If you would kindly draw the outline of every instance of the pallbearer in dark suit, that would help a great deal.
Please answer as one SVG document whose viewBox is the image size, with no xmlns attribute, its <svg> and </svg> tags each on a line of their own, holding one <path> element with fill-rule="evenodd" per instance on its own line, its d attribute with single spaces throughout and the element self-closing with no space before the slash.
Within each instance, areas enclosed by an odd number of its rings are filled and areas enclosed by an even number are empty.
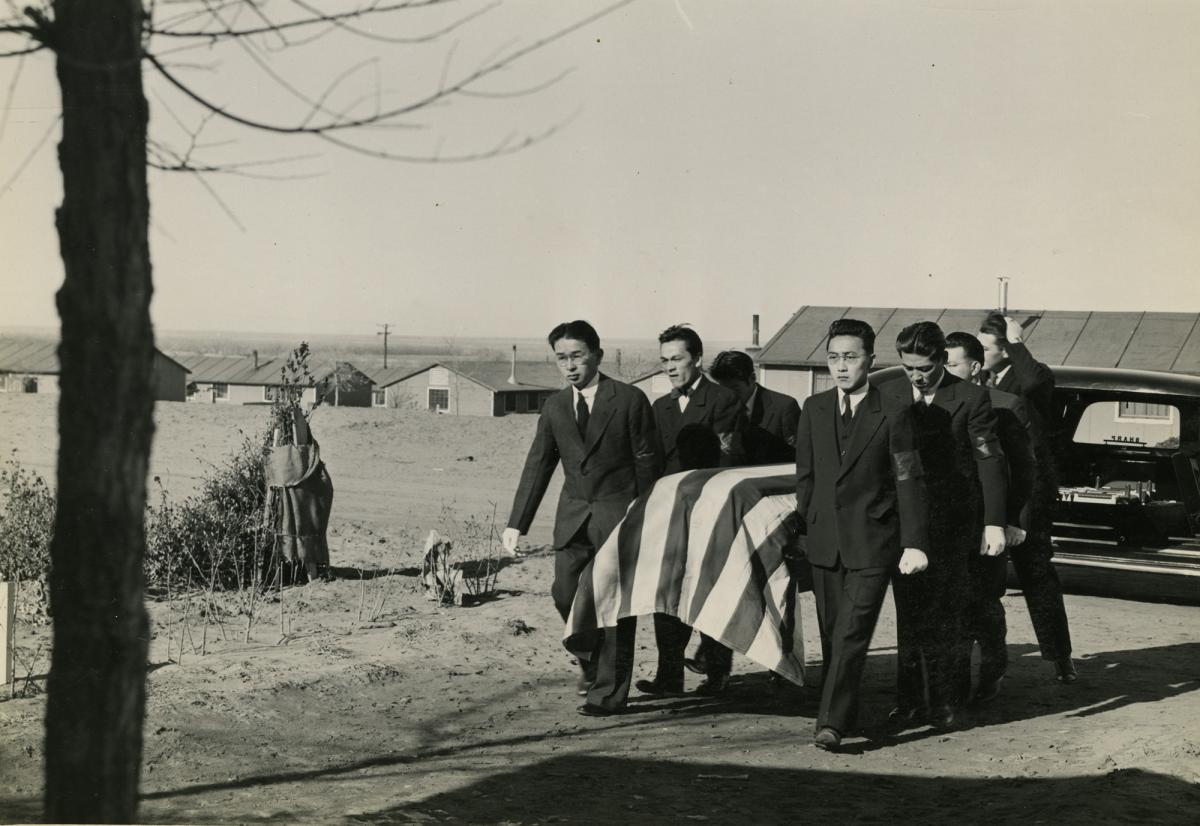
<svg viewBox="0 0 1200 826">
<path fill-rule="evenodd" d="M 556 467 L 561 463 L 565 477 L 554 526 L 555 574 L 552 592 L 556 607 L 565 621 L 569 615 L 581 572 L 625 514 L 628 504 L 651 487 L 662 471 L 661 456 L 650 405 L 643 392 L 598 372 L 603 355 L 596 331 L 586 321 L 574 321 L 556 326 L 548 337 L 558 365 L 569 386 L 551 396 L 544 404 L 515 496 L 508 528 L 502 533 L 503 546 L 515 554 L 519 536 L 527 532 Z M 600 638 L 593 659 L 583 663 L 578 692 L 588 695 L 588 704 L 602 708 L 619 708 L 625 703 L 631 675 L 634 623 L 619 624 L 617 634 Z M 618 638 L 625 638 L 628 645 L 618 647 Z M 597 673 L 607 676 L 597 681 Z"/>
<path fill-rule="evenodd" d="M 695 330 L 683 325 L 674 325 L 660 334 L 660 363 L 672 386 L 671 392 L 653 403 L 654 416 L 665 462 L 664 475 L 703 468 L 739 466 L 745 462 L 741 437 L 745 422 L 745 411 L 736 394 L 707 379 L 702 372 L 703 344 Z M 675 694 L 683 691 L 684 653 L 692 628 L 672 615 L 655 614 L 655 628 L 658 651 L 658 666 L 654 680 L 638 680 L 637 689 L 648 694 Z M 731 665 L 732 651 L 718 644 L 710 643 L 711 653 L 706 664 L 707 678 L 697 690 L 703 694 L 718 694 L 726 688 Z"/>
<path fill-rule="evenodd" d="M 720 352 L 711 362 L 708 372 L 709 379 L 735 393 L 745 409 L 747 420 L 742 436 L 745 465 L 794 463 L 796 434 L 800 411 L 799 403 L 792 397 L 761 386 L 757 383 L 754 362 L 747 353 L 732 350 Z M 695 656 L 685 661 L 688 669 L 696 673 L 708 674 L 709 654 L 716 642 L 704 636 Z M 790 639 L 790 634 L 785 632 L 784 639 Z M 715 656 L 726 656 L 718 652 Z"/>
<path fill-rule="evenodd" d="M 886 389 L 912 405 L 930 508 L 930 567 L 923 575 L 896 582 L 898 687 L 893 722 L 904 726 L 918 718 L 928 696 L 929 722 L 937 728 L 951 728 L 959 722 L 959 708 L 967 699 L 957 679 L 957 665 L 969 650 L 965 627 L 966 609 L 969 595 L 968 560 L 979 552 L 994 557 L 1004 552 L 1007 517 L 1007 469 L 998 439 L 996 418 L 986 391 L 946 372 L 946 337 L 935 323 L 926 321 L 907 326 L 897 338 L 897 350 L 909 381 L 890 382 Z"/>
<path fill-rule="evenodd" d="M 988 392 L 997 420 L 997 431 L 1008 469 L 1008 492 L 1007 515 L 1009 524 L 1005 528 L 1007 551 L 993 558 L 980 553 L 969 556 L 971 593 L 967 613 L 968 640 L 979 644 L 981 657 L 978 686 L 973 699 L 978 703 L 985 703 L 997 697 L 1007 668 L 1006 621 L 1002 598 L 1006 589 L 1008 554 L 1023 542 L 1028 528 L 1029 508 L 1036 468 L 1029 418 L 1024 402 L 1017 396 L 989 387 Z M 983 347 L 973 334 L 963 332 L 953 332 L 947 335 L 947 372 L 972 384 L 983 385 Z M 959 663 L 959 681 L 961 693 L 965 695 L 970 686 L 970 648 Z"/>
<path fill-rule="evenodd" d="M 991 386 L 1022 398 L 1029 409 L 1038 468 L 1030 507 L 1029 534 L 1022 546 L 1010 555 L 1024 594 L 1043 658 L 1054 662 L 1057 680 L 1066 683 L 1075 682 L 1077 675 L 1071 656 L 1072 646 L 1061 586 L 1052 562 L 1053 550 L 1051 543 L 1054 504 L 1057 498 L 1058 486 L 1053 443 L 1061 418 L 1053 403 L 1054 376 L 1048 367 L 1035 359 L 1024 343 L 1021 325 L 1010 317 L 992 313 L 985 321 L 977 335 L 984 349 L 984 367 L 992 377 Z"/>
<path fill-rule="evenodd" d="M 807 555 L 812 565 L 825 672 L 814 742 L 819 748 L 836 749 L 856 725 L 859 702 L 859 683 L 882 602 L 893 573 L 900 572 L 899 582 L 925 569 L 927 562 L 926 507 L 920 458 L 916 450 L 910 405 L 868 385 L 867 376 L 874 357 L 874 330 L 865 322 L 842 318 L 831 325 L 827 341 L 827 359 L 836 388 L 810 397 L 800 414 L 796 443 L 797 511 L 807 530 Z"/>
<path fill-rule="evenodd" d="M 754 362 L 748 354 L 738 351 L 722 351 L 712 360 L 708 373 L 712 380 L 737 394 L 746 411 L 747 423 L 742 435 L 746 466 L 794 462 L 797 427 L 800 413 L 799 403 L 791 396 L 763 387 L 757 383 Z"/>
</svg>

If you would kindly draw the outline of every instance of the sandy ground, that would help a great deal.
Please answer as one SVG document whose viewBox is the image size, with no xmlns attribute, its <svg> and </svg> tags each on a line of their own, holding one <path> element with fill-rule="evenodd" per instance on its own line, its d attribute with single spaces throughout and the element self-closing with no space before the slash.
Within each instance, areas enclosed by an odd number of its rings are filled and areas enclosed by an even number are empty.
<svg viewBox="0 0 1200 826">
<path fill-rule="evenodd" d="M 845 823 L 1192 823 L 1200 805 L 1200 608 L 1080 596 L 1068 597 L 1081 681 L 1060 687 L 1039 657 L 1023 600 L 1017 591 L 1007 595 L 1012 665 L 1000 699 L 974 714 L 967 729 L 941 735 L 924 728 L 889 737 L 880 724 L 889 707 L 895 636 L 890 599 L 876 635 L 865 678 L 864 736 L 850 741 L 847 753 L 829 755 L 810 746 L 816 699 L 810 688 L 773 691 L 761 667 L 737 657 L 732 691 L 723 699 L 636 700 L 627 715 L 597 720 L 577 715 L 573 665 L 559 643 L 561 625 L 549 599 L 553 557 L 543 549 L 501 571 L 498 599 L 468 608 L 441 608 L 422 598 L 417 577 L 421 539 L 429 529 L 497 509 L 504 520 L 534 425 L 533 417 L 488 420 L 389 411 L 324 409 L 313 422 L 337 490 L 331 541 L 340 580 L 285 590 L 281 606 L 287 634 L 281 642 L 279 602 L 265 603 L 245 643 L 245 621 L 230 598 L 225 615 L 209 624 L 206 654 L 186 645 L 180 662 L 181 604 L 154 604 L 141 818 L 150 822 L 491 823 L 594 823 L 787 822 L 823 818 Z M 263 422 L 264 409 L 160 405 L 153 469 L 174 496 L 188 492 L 199 474 Z M 44 694 L 0 701 L 0 819 L 9 822 L 39 819 Z M 54 460 L 54 399 L 0 396 L 0 451 L 50 475 Z M 43 686 L 49 630 L 22 626 L 19 641 L 33 689 Z M 535 548 L 547 542 L 557 484 L 551 490 L 529 541 Z M 639 629 L 639 671 L 649 677 L 654 651 L 649 621 Z M 811 664 L 817 648 L 811 599 L 801 603 Z M 203 636 L 203 621 L 193 614 L 187 624 L 194 645 Z"/>
</svg>

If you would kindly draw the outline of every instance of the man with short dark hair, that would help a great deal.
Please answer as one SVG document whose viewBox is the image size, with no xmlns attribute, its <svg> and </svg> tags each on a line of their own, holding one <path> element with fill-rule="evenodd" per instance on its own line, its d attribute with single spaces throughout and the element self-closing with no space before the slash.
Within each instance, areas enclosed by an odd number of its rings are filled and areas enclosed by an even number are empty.
<svg viewBox="0 0 1200 826">
<path fill-rule="evenodd" d="M 994 557 L 978 554 L 969 555 L 970 593 L 966 625 L 969 643 L 978 642 L 980 649 L 980 665 L 978 686 L 973 699 L 981 705 L 997 697 L 1007 669 L 1006 618 L 1001 599 L 1006 591 L 1008 557 L 1024 540 L 1028 526 L 1028 506 L 1036 471 L 1029 417 L 1024 403 L 1018 396 L 989 387 L 987 391 L 997 418 L 997 432 L 1008 470 L 1008 492 L 1006 536 L 1007 553 Z M 946 336 L 947 372 L 978 386 L 984 383 L 983 347 L 974 335 L 963 332 L 952 332 Z M 970 650 L 968 646 L 958 663 L 960 688 L 963 695 L 970 691 Z"/>
<path fill-rule="evenodd" d="M 795 460 L 795 443 L 800 406 L 793 397 L 763 387 L 757 383 L 754 362 L 749 355 L 740 351 L 721 351 L 710 363 L 708 377 L 721 386 L 735 393 L 742 404 L 746 415 L 746 424 L 741 436 L 745 455 L 743 465 L 792 464 Z M 713 644 L 711 638 L 703 637 L 694 657 L 685 660 L 686 667 L 695 673 L 707 674 L 709 657 Z M 725 656 L 720 651 L 716 656 Z"/>
<path fill-rule="evenodd" d="M 598 334 L 588 322 L 579 320 L 556 325 L 547 338 L 568 386 L 549 397 L 543 407 L 514 500 L 508 526 L 501 536 L 505 550 L 515 554 L 520 534 L 527 533 L 557 465 L 562 464 L 564 479 L 554 526 L 555 572 L 552 593 L 556 607 L 564 620 L 568 619 L 581 572 L 624 516 L 629 503 L 650 488 L 661 473 L 662 461 L 652 410 L 643 392 L 598 372 L 603 356 Z M 634 623 L 622 623 L 614 635 L 601 633 L 591 659 L 582 662 L 578 693 L 588 696 L 588 706 L 610 710 L 624 706 L 631 678 Z"/>
<path fill-rule="evenodd" d="M 1053 402 L 1054 376 L 1050 368 L 1035 359 L 1024 342 L 1022 325 L 1013 318 L 992 312 L 981 326 L 978 338 L 984 349 L 984 368 L 990 375 L 991 386 L 1020 397 L 1029 409 L 1037 471 L 1030 507 L 1028 537 L 1021 547 L 1010 555 L 1026 600 L 1042 658 L 1054 662 L 1056 678 L 1062 683 L 1073 683 L 1078 676 L 1071 657 L 1072 645 L 1061 585 L 1052 561 L 1053 551 L 1051 540 L 1053 512 L 1059 489 L 1052 440 L 1059 427 L 1060 417 Z"/>
<path fill-rule="evenodd" d="M 912 409 L 929 500 L 930 562 L 928 571 L 919 576 L 896 581 L 894 591 L 897 614 L 897 704 L 892 714 L 893 725 L 906 726 L 920 718 L 928 694 L 928 720 L 937 729 L 956 727 L 966 697 L 958 680 L 957 668 L 967 644 L 964 623 L 968 593 L 968 559 L 972 554 L 1000 555 L 1006 546 L 1007 471 L 998 439 L 996 417 L 985 389 L 963 381 L 946 371 L 946 337 L 934 322 L 922 321 L 903 328 L 895 344 L 908 381 L 890 382 L 886 388 L 908 402 Z"/>
<path fill-rule="evenodd" d="M 748 354 L 738 351 L 722 351 L 711 362 L 708 373 L 713 381 L 736 393 L 746 410 L 747 424 L 742 436 L 746 465 L 789 463 L 795 462 L 795 440 L 800 411 L 799 403 L 793 397 L 762 386 L 757 382 L 754 362 Z"/>
<path fill-rule="evenodd" d="M 927 567 L 926 501 L 910 406 L 873 388 L 866 379 L 874 359 L 874 330 L 862 320 L 840 319 L 831 324 L 826 342 L 828 364 L 835 388 L 812 396 L 801 411 L 796 438 L 797 510 L 806 534 L 806 553 L 812 567 L 825 673 L 813 745 L 835 751 L 857 723 L 860 681 L 879 612 L 894 572 L 898 572 L 897 584 Z"/>
<path fill-rule="evenodd" d="M 702 372 L 703 344 L 697 332 L 688 325 L 671 325 L 659 335 L 660 364 L 672 386 L 671 392 L 655 401 L 652 407 L 665 464 L 663 475 L 705 468 L 739 466 L 744 460 L 741 437 L 745 422 L 745 411 L 736 394 L 707 379 Z M 693 629 L 680 619 L 666 614 L 655 614 L 655 633 L 658 650 L 658 666 L 654 679 L 637 681 L 638 691 L 654 695 L 679 694 L 683 689 L 685 649 Z M 710 640 L 704 644 L 709 653 L 706 664 L 706 679 L 697 690 L 700 694 L 713 695 L 724 692 L 730 675 L 732 651 Z"/>
</svg>

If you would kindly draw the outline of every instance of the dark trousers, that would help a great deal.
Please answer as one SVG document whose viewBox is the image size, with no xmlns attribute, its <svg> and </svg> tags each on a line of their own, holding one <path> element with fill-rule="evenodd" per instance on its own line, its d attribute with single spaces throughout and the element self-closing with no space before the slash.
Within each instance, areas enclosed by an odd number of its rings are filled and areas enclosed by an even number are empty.
<svg viewBox="0 0 1200 826">
<path fill-rule="evenodd" d="M 634 637 L 636 633 L 636 619 L 620 622 L 615 630 L 598 629 L 590 647 L 592 652 L 590 659 L 580 661 L 581 668 L 586 679 L 592 683 L 588 696 L 589 703 L 609 708 L 618 708 L 624 704 L 628 694 L 632 671 Z M 589 517 L 566 545 L 555 552 L 555 574 L 551 592 L 557 609 L 564 622 L 568 619 L 578 586 L 580 575 L 607 537 L 596 529 Z"/>
<path fill-rule="evenodd" d="M 959 705 L 966 700 L 960 681 L 963 650 L 968 654 L 965 617 L 969 593 L 967 550 L 961 542 L 957 548 L 943 548 L 941 553 L 931 554 L 929 567 L 921 573 L 896 576 L 892 582 L 897 615 L 897 706 L 904 708 L 922 708 L 927 701 L 930 708 Z M 977 541 L 972 549 L 978 553 Z"/>
<path fill-rule="evenodd" d="M 976 554 L 968 558 L 969 598 L 965 618 L 966 641 L 959 653 L 958 672 L 958 695 L 965 698 L 970 692 L 970 656 L 974 642 L 980 645 L 980 682 L 994 681 L 1006 672 L 1008 663 L 1006 635 L 1007 629 L 1005 612 L 1001 599 L 1005 593 L 1008 561 L 1007 553 L 992 557 Z"/>
<path fill-rule="evenodd" d="M 834 569 L 812 565 L 813 585 L 822 645 L 824 682 L 816 725 L 818 729 L 828 726 L 843 734 L 849 734 L 857 723 L 860 683 L 870 643 L 890 578 L 888 568 L 846 569 L 840 562 Z"/>
<path fill-rule="evenodd" d="M 692 633 L 692 627 L 675 617 L 667 614 L 654 614 L 655 637 L 658 654 L 658 663 L 655 680 L 662 685 L 674 690 L 682 690 L 684 677 L 684 668 L 685 650 Z"/>
<path fill-rule="evenodd" d="M 1049 533 L 1044 531 L 1031 531 L 1024 542 L 1010 551 L 1013 566 L 1023 591 L 1042 657 L 1048 660 L 1055 660 L 1071 656 L 1072 646 L 1061 586 L 1051 559 L 1053 554 Z"/>
<path fill-rule="evenodd" d="M 727 675 L 731 672 L 732 664 L 732 650 L 706 634 L 701 633 L 701 639 L 694 659 L 703 669 L 705 674 L 711 676 L 720 676 Z"/>
</svg>

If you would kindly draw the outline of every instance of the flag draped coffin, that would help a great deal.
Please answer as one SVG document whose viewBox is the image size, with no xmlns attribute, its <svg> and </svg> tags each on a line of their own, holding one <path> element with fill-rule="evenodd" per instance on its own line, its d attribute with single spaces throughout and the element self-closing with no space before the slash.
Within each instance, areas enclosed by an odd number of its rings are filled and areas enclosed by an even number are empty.
<svg viewBox="0 0 1200 826">
<path fill-rule="evenodd" d="M 582 574 L 564 634 L 564 645 L 578 656 L 587 657 L 597 628 L 615 628 L 619 618 L 663 613 L 671 615 L 797 684 L 803 684 L 803 645 L 798 616 L 793 623 L 795 593 L 784 558 L 785 549 L 795 542 L 799 521 L 795 511 L 795 465 L 776 465 L 728 469 L 688 471 L 665 477 L 635 502 Z"/>
</svg>

